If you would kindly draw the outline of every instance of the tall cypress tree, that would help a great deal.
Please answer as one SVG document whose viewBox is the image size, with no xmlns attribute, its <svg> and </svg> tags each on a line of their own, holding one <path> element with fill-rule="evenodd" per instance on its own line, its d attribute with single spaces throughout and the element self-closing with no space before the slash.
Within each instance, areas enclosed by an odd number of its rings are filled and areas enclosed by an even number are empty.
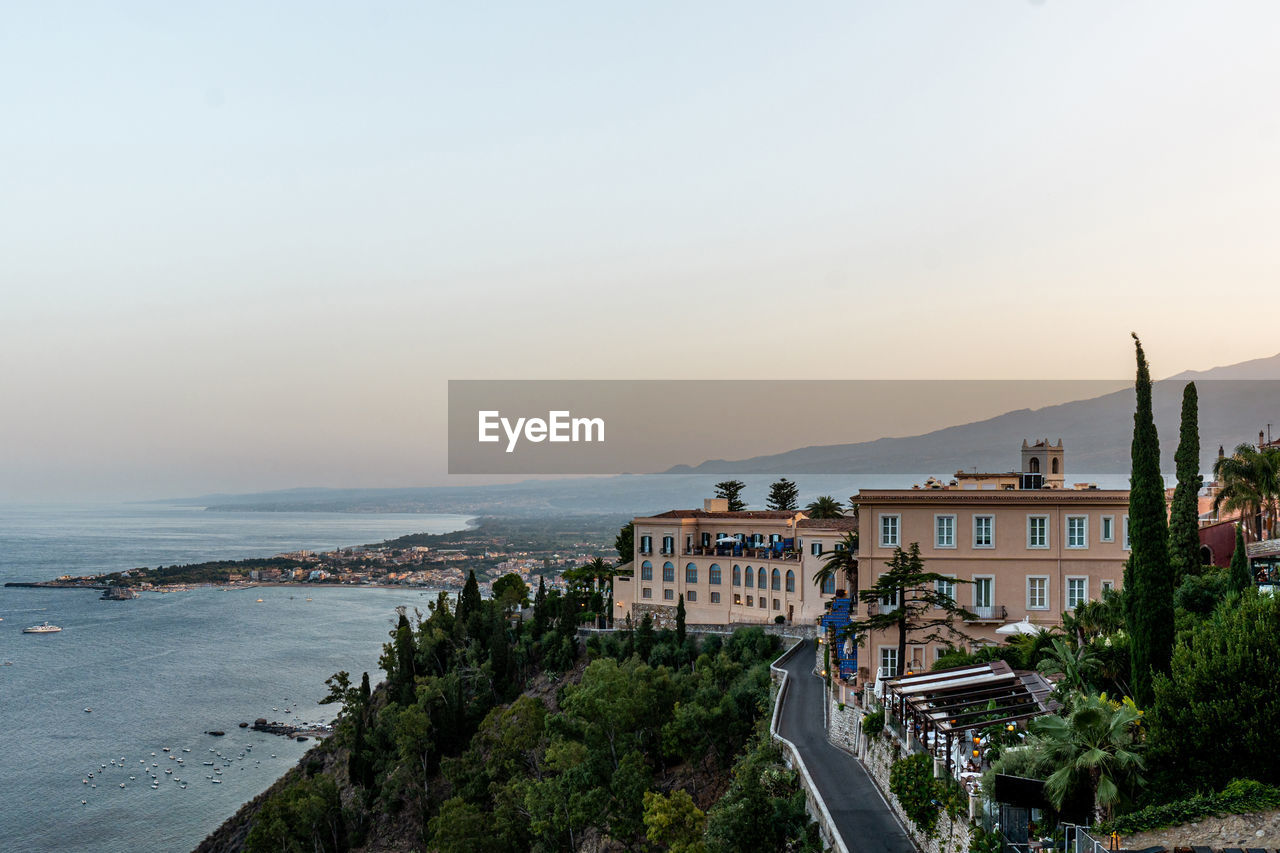
<svg viewBox="0 0 1280 853">
<path fill-rule="evenodd" d="M 683 645 L 686 637 L 686 612 L 684 598 L 683 594 L 680 593 L 676 610 L 676 641 L 678 645 Z"/>
<path fill-rule="evenodd" d="M 457 622 L 463 624 L 467 622 L 469 615 L 479 611 L 481 604 L 481 598 L 475 573 L 471 570 L 468 577 L 458 601 L 456 613 Z"/>
<path fill-rule="evenodd" d="M 1160 470 L 1159 443 L 1152 412 L 1152 390 L 1149 369 L 1140 340 L 1134 333 L 1138 371 L 1135 382 L 1136 404 L 1131 452 L 1131 484 L 1129 504 L 1129 534 L 1131 552 L 1126 571 L 1126 614 L 1131 641 L 1133 699 L 1140 706 L 1149 706 L 1153 700 L 1152 678 L 1153 672 L 1168 673 L 1174 636 L 1173 580 L 1168 558 L 1168 529 L 1163 481 Z"/>
<path fill-rule="evenodd" d="M 1188 383 L 1184 389 L 1181 417 L 1180 441 L 1175 456 L 1177 483 L 1173 497 L 1169 528 L 1168 556 L 1175 590 L 1187 574 L 1198 574 L 1200 567 L 1200 544 L 1198 530 L 1198 494 L 1202 484 L 1199 466 L 1198 400 L 1196 384 Z"/>
<path fill-rule="evenodd" d="M 1235 527 L 1235 547 L 1230 562 L 1229 579 L 1231 591 L 1242 592 L 1253 585 L 1253 575 L 1251 571 L 1243 536 L 1243 528 L 1238 523 Z"/>
</svg>

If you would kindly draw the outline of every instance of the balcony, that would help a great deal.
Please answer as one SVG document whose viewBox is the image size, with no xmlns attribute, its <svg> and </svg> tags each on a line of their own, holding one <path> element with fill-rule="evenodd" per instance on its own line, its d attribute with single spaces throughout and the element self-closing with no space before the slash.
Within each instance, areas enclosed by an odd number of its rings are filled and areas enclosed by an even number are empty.
<svg viewBox="0 0 1280 853">
<path fill-rule="evenodd" d="M 683 552 L 683 556 L 695 556 L 714 557 L 739 560 L 798 562 L 802 555 L 797 551 L 774 551 L 764 547 L 744 547 L 736 548 L 731 545 L 726 546 L 717 546 L 686 548 Z"/>
<path fill-rule="evenodd" d="M 965 608 L 974 614 L 974 618 L 965 620 L 965 621 L 970 622 L 1005 621 L 1007 614 L 1006 608 L 1002 605 L 972 605 Z"/>
</svg>

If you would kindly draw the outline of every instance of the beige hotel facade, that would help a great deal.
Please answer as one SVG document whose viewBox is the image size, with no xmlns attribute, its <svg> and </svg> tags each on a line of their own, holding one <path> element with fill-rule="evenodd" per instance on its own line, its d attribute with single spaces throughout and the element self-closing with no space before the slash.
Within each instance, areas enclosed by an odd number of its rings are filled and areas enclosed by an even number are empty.
<svg viewBox="0 0 1280 853">
<path fill-rule="evenodd" d="M 956 625 L 971 638 L 970 646 L 1003 642 L 999 627 L 1024 620 L 1039 628 L 1060 624 L 1062 613 L 1120 586 L 1128 554 L 1128 490 L 1101 490 L 1089 484 L 1066 485 L 1063 443 L 1023 442 L 1018 471 L 983 474 L 959 472 L 947 482 L 934 480 L 906 489 L 864 489 L 851 499 L 857 510 L 845 518 L 827 521 L 806 518 L 802 512 L 727 512 L 723 503 L 709 500 L 702 510 L 679 510 L 635 519 L 635 552 L 631 577 L 615 583 L 616 617 L 673 607 L 683 593 L 689 624 L 723 624 L 782 621 L 814 625 L 846 582 L 838 577 L 819 589 L 810 579 L 850 530 L 858 531 L 857 586 L 870 586 L 885 569 L 896 548 L 918 543 L 926 570 L 956 578 L 944 590 L 976 618 Z M 859 658 L 859 680 L 873 680 L 879 670 L 896 671 L 897 634 L 891 630 L 863 638 Z M 946 649 L 941 643 L 912 642 L 908 636 L 906 666 L 917 671 L 930 666 Z M 864 617 L 870 608 L 894 607 L 892 600 L 873 603 L 855 602 L 857 617 Z M 792 549 L 753 547 L 791 539 Z M 729 541 L 745 545 L 732 556 Z"/>
</svg>

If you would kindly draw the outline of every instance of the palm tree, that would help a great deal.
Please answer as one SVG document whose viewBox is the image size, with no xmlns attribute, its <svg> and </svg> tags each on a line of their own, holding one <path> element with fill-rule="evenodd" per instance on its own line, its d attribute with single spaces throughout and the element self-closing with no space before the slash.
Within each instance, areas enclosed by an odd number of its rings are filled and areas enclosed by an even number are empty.
<svg viewBox="0 0 1280 853">
<path fill-rule="evenodd" d="M 845 509 L 843 503 L 830 496 L 821 496 L 809 504 L 804 511 L 809 518 L 818 519 L 832 519 L 844 517 Z"/>
<path fill-rule="evenodd" d="M 841 573 L 847 580 L 846 592 L 853 597 L 857 597 L 857 577 L 858 563 L 857 554 L 858 540 L 856 531 L 846 533 L 836 549 L 826 555 L 821 566 L 812 577 L 813 583 L 821 590 L 825 582 Z"/>
<path fill-rule="evenodd" d="M 1268 447 L 1260 449 L 1249 443 L 1239 444 L 1231 456 L 1220 456 L 1214 466 L 1214 477 L 1221 485 L 1213 504 L 1215 512 L 1225 508 L 1228 512 L 1238 511 L 1257 541 L 1264 537 L 1264 519 L 1269 530 L 1274 531 L 1277 513 L 1277 502 L 1280 497 L 1280 448 Z"/>
<path fill-rule="evenodd" d="M 1083 694 L 1094 688 L 1094 679 L 1100 671 L 1101 666 L 1097 656 L 1088 645 L 1080 645 L 1073 649 L 1061 637 L 1053 637 L 1050 650 L 1038 663 L 1037 668 L 1040 673 L 1046 676 L 1061 676 L 1055 691 L 1059 699 L 1064 700 L 1064 705 L 1070 705 L 1070 694 Z"/>
<path fill-rule="evenodd" d="M 1133 705 L 1111 703 L 1104 694 L 1085 697 L 1066 716 L 1048 715 L 1031 720 L 1028 727 L 1034 736 L 1033 747 L 1047 765 L 1055 768 L 1046 780 L 1045 794 L 1056 809 L 1061 809 L 1073 791 L 1086 784 L 1092 795 L 1095 814 L 1100 820 L 1108 818 L 1124 787 L 1144 782 L 1140 774 L 1145 765 L 1139 751 L 1139 713 Z"/>
</svg>

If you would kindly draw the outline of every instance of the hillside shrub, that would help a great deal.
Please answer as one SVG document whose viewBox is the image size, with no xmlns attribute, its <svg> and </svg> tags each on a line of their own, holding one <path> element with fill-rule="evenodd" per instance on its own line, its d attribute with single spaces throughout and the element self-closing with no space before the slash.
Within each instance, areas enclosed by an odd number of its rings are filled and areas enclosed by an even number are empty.
<svg viewBox="0 0 1280 853">
<path fill-rule="evenodd" d="M 1199 793 L 1187 798 L 1167 803 L 1153 805 L 1115 819 L 1098 827 L 1107 833 L 1116 832 L 1126 835 L 1197 821 L 1205 817 L 1250 813 L 1280 808 L 1280 789 L 1251 780 L 1243 779 L 1231 782 L 1219 793 Z"/>
<path fill-rule="evenodd" d="M 862 731 L 868 738 L 872 738 L 878 735 L 883 731 L 885 723 L 885 714 L 883 710 L 879 710 L 867 714 L 863 717 L 862 726 Z"/>
</svg>

